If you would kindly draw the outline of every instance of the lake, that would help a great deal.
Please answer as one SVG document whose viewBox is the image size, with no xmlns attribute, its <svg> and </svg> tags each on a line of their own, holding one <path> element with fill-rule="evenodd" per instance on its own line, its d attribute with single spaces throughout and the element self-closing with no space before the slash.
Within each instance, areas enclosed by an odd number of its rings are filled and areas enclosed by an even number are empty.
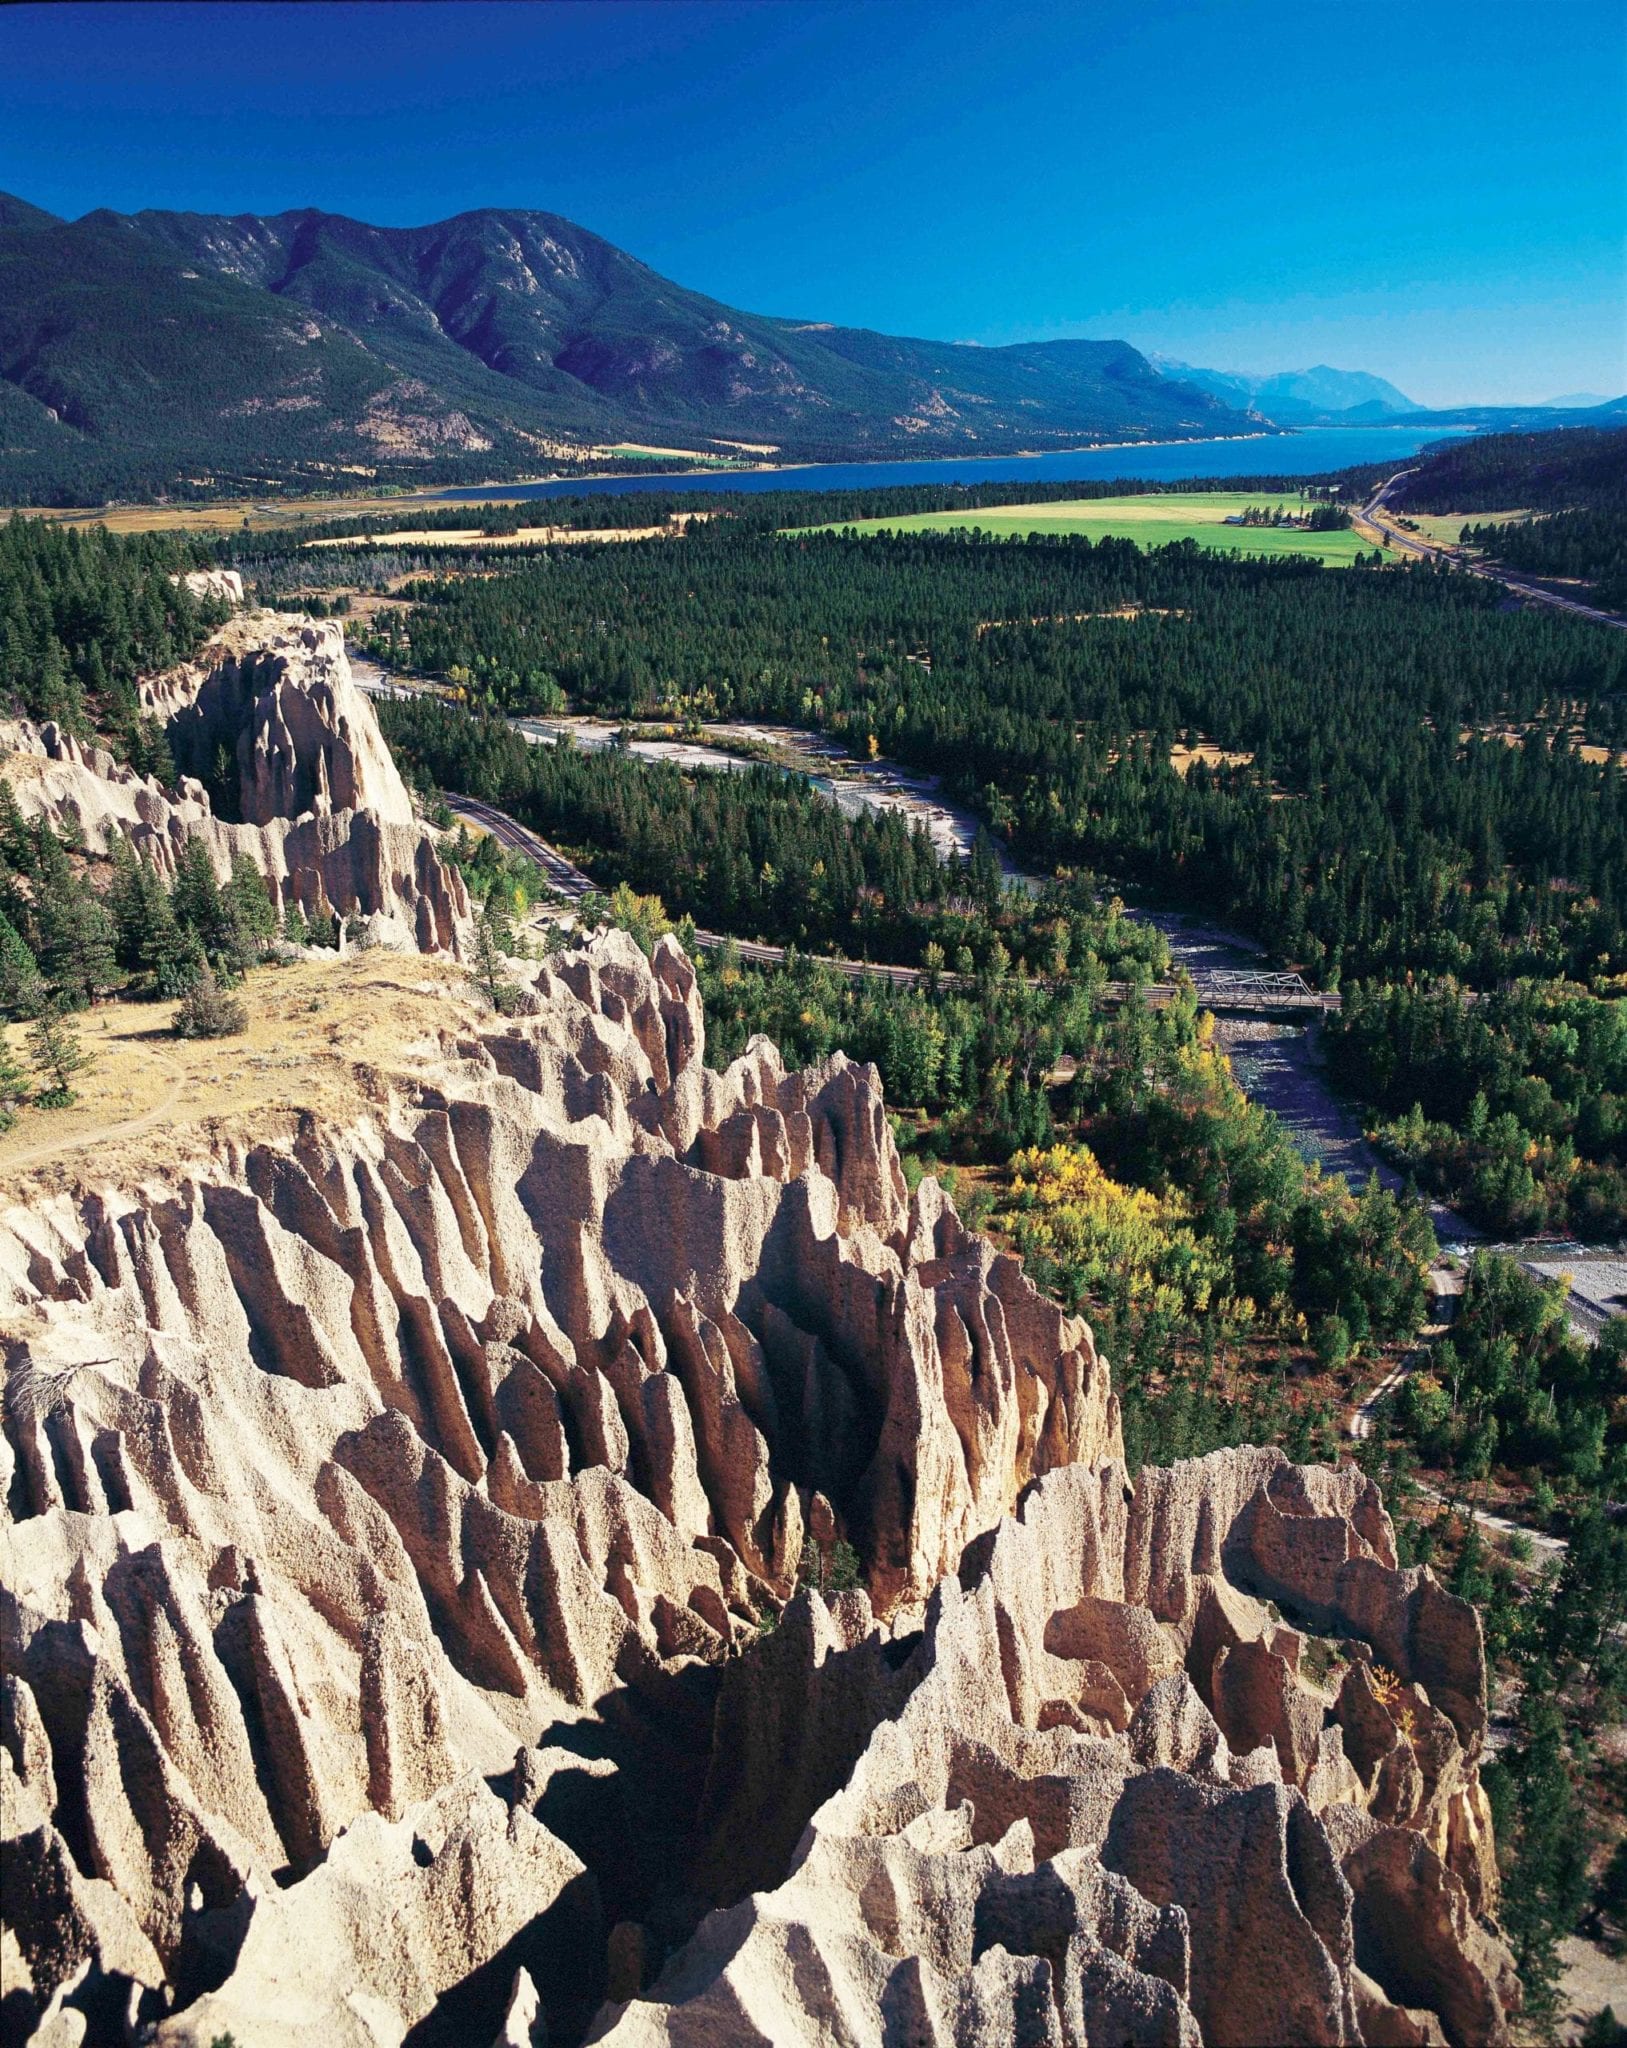
<svg viewBox="0 0 1627 2048">
<path fill-rule="evenodd" d="M 675 490 L 761 491 L 856 489 L 918 484 L 1136 480 L 1167 481 L 1261 475 L 1317 475 L 1371 462 L 1400 461 L 1462 429 L 1379 427 L 1314 429 L 1290 434 L 1087 449 L 1023 456 L 812 465 L 718 473 L 668 473 L 449 489 L 437 495 L 445 503 Z"/>
</svg>

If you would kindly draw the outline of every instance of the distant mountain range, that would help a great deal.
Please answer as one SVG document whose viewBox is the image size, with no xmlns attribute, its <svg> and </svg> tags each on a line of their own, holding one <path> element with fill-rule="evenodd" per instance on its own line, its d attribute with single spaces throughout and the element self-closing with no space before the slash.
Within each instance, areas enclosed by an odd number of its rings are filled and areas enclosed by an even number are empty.
<svg viewBox="0 0 1627 2048">
<path fill-rule="evenodd" d="M 1367 372 L 1342 370 L 1325 366 L 1255 375 L 1202 368 L 1157 355 L 1150 359 L 1164 373 L 1196 386 L 1227 404 L 1285 427 L 1386 423 L 1396 415 L 1415 413 L 1423 409 L 1388 381 Z"/>
<path fill-rule="evenodd" d="M 745 313 L 673 283 L 603 239 L 551 213 L 483 208 L 422 229 L 382 228 L 312 209 L 271 216 L 99 211 L 72 222 L 0 194 L 0 502 L 61 502 L 389 482 L 459 482 L 586 469 L 685 452 L 700 462 L 962 456 L 1236 435 L 1306 427 L 1411 422 L 1492 429 L 1608 419 L 1622 402 L 1426 412 L 1382 377 L 1325 366 L 1250 376 L 1147 357 L 1120 340 L 1057 340 L 987 348 Z"/>
<path fill-rule="evenodd" d="M 313 209 L 269 217 L 99 211 L 68 223 L 20 200 L 0 198 L 0 498 L 120 495 L 238 483 L 342 484 L 349 477 L 453 480 L 548 470 L 627 443 L 735 457 L 742 443 L 785 458 L 976 454 L 1256 432 L 1260 425 L 1222 395 L 1163 374 L 1123 341 L 1060 340 L 987 349 L 744 313 L 674 284 L 601 238 L 549 213 L 483 209 L 422 229 L 381 228 Z"/>
</svg>

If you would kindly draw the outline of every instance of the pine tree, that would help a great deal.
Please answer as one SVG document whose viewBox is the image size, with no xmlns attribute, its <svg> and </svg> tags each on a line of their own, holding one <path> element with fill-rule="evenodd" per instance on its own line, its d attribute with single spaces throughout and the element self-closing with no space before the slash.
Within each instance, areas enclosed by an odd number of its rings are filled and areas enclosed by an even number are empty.
<svg viewBox="0 0 1627 2048">
<path fill-rule="evenodd" d="M 242 1034 L 247 1029 L 248 1015 L 245 1003 L 221 990 L 211 969 L 205 964 L 178 1007 L 173 1027 L 177 1037 L 215 1038 Z"/>
<path fill-rule="evenodd" d="M 38 959 L 45 978 L 74 1007 L 84 1007 L 117 983 L 113 920 L 102 901 L 85 880 L 74 875 L 63 845 L 43 826 L 38 836 L 39 869 L 35 881 L 34 908 L 40 939 Z"/>
<path fill-rule="evenodd" d="M 42 979 L 35 956 L 4 912 L 0 912 L 0 1014 L 20 1018 L 31 1015 L 38 1002 L 42 988 Z"/>
<path fill-rule="evenodd" d="M 110 835 L 109 857 L 114 874 L 106 893 L 105 902 L 114 924 L 115 955 L 119 965 L 132 972 L 139 967 L 139 937 L 145 921 L 140 862 L 126 837 Z"/>
<path fill-rule="evenodd" d="M 282 924 L 282 936 L 288 944 L 303 947 L 311 942 L 310 928 L 298 902 L 291 895 L 284 909 Z"/>
<path fill-rule="evenodd" d="M 233 856 L 231 876 L 217 896 L 220 924 L 218 955 L 221 964 L 233 975 L 245 975 L 276 933 L 276 916 L 265 882 L 256 865 L 244 854 Z"/>
<path fill-rule="evenodd" d="M 22 876 L 32 876 L 36 870 L 37 859 L 34 835 L 22 816 L 9 780 L 0 776 L 0 868 L 7 868 Z"/>
<path fill-rule="evenodd" d="M 130 760 L 140 773 L 150 776 L 166 789 L 173 788 L 176 781 L 176 769 L 166 732 L 158 720 L 150 716 L 138 716 L 127 740 Z"/>
<path fill-rule="evenodd" d="M 42 1003 L 30 1025 L 28 1035 L 29 1053 L 47 1088 L 40 1101 L 47 1107 L 67 1107 L 75 1098 L 71 1084 L 74 1076 L 89 1070 L 93 1060 L 80 1043 L 77 1028 L 61 995 L 54 995 Z"/>
<path fill-rule="evenodd" d="M 0 1133 L 9 1129 L 15 1120 L 15 1106 L 25 1093 L 25 1074 L 13 1051 L 6 1031 L 0 1026 Z"/>
<path fill-rule="evenodd" d="M 218 949 L 222 922 L 219 887 L 209 850 L 200 838 L 188 837 L 177 860 L 175 883 L 171 899 L 172 908 L 177 921 L 194 935 L 203 953 L 212 953 Z"/>
<path fill-rule="evenodd" d="M 169 894 L 155 868 L 143 858 L 132 861 L 120 874 L 108 896 L 119 932 L 119 955 L 122 965 L 150 977 L 155 993 L 168 999 L 182 994 L 195 982 L 203 957 L 197 938 L 177 922 Z"/>
<path fill-rule="evenodd" d="M 519 991 L 507 976 L 498 925 L 488 906 L 482 910 L 475 929 L 474 948 L 469 977 L 497 1013 L 510 1014 Z"/>
</svg>

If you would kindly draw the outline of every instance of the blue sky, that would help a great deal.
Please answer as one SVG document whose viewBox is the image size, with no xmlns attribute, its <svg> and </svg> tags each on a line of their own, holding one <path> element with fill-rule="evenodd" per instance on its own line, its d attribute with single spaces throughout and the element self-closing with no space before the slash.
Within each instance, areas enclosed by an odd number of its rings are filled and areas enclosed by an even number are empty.
<svg viewBox="0 0 1627 2048">
<path fill-rule="evenodd" d="M 988 343 L 1038 336 L 1111 335 L 1200 364 L 1268 369 L 1326 362 L 1378 371 L 1427 404 L 1627 391 L 1627 12 L 1618 0 L 1433 0 L 1405 9 L 1254 0 L 664 0 L 578 0 L 489 6 L 463 5 L 73 5 L 0 8 L 0 186 L 69 216 L 100 205 L 264 212 L 308 204 L 402 225 L 486 204 L 547 208 L 595 229 L 680 281 L 745 308 Z"/>
</svg>

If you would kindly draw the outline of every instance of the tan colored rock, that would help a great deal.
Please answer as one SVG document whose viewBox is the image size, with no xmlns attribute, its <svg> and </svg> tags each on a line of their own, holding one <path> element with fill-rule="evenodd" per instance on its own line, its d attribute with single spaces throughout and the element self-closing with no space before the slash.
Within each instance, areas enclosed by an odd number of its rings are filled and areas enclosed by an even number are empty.
<svg viewBox="0 0 1627 2048">
<path fill-rule="evenodd" d="M 84 1178 L 0 1212 L 0 1347 L 7 1484 L 0 1514 L 0 1778 L 31 1878 L 4 1951 L 27 1971 L 30 2023 L 63 2031 L 119 2000 L 166 2045 L 542 2038 L 664 2042 L 1200 2043 L 1495 2038 L 1513 1987 L 1506 1954 L 1474 1916 L 1494 1899 L 1479 1758 L 1484 1680 L 1477 1623 L 1425 1573 L 1398 1571 L 1383 1505 L 1365 1478 L 1242 1449 L 1128 1479 L 1109 1374 L 1085 1326 L 1035 1294 L 1017 1262 L 966 1232 L 935 1182 L 906 1193 L 873 1072 L 837 1057 L 792 1076 L 763 1040 L 721 1074 L 708 1070 L 692 967 L 670 939 L 649 959 L 614 933 L 529 970 L 530 1013 L 424 1039 L 434 1058 L 370 1091 L 350 1118 L 203 1132 L 184 1166 L 131 1183 Z M 312 755 L 278 677 L 249 679 L 279 710 L 253 787 L 293 789 Z M 1364 1642 L 1334 1696 L 1307 1678 L 1303 1630 Z M 826 1600 L 809 1588 L 839 1537 L 857 1548 L 866 1585 Z M 367 750 L 335 746 L 322 773 L 368 775 Z"/>
<path fill-rule="evenodd" d="M 240 572 L 226 568 L 188 572 L 172 577 L 171 581 L 184 587 L 192 597 L 202 600 L 218 600 L 235 606 L 244 603 L 244 586 Z"/>
<path fill-rule="evenodd" d="M 206 2048 L 227 2032 L 244 2048 L 317 2048 L 397 2044 L 477 1967 L 502 1950 L 533 1978 L 556 1973 L 571 1944 L 601 1941 L 595 1892 L 576 1857 L 520 1808 L 509 1808 L 474 1777 L 454 1782 L 397 1824 L 365 1814 L 338 1840 L 320 1870 L 290 1891 L 249 1894 L 246 1931 L 228 1982 L 158 2028 L 158 2048 Z"/>
<path fill-rule="evenodd" d="M 369 812 L 383 824 L 413 825 L 412 803 L 382 737 L 372 706 L 351 677 L 341 628 L 336 621 L 291 621 L 264 611 L 235 622 L 213 644 L 205 660 L 143 687 L 144 705 L 163 719 L 178 770 L 206 782 L 223 747 L 238 772 L 237 806 L 245 822 L 262 825 L 311 813 Z"/>
<path fill-rule="evenodd" d="M 1476 1919 L 1465 1887 L 1417 1831 L 1397 1827 L 1375 1827 L 1343 1854 L 1342 1866 L 1354 1894 L 1354 1937 L 1361 1967 L 1397 2006 L 1434 2013 L 1451 2048 L 1497 2047 L 1509 2038 L 1505 2012 L 1518 2008 L 1520 1992 L 1510 1957 Z"/>
<path fill-rule="evenodd" d="M 235 619 L 196 662 L 142 687 L 143 709 L 164 722 L 180 776 L 171 790 L 49 723 L 0 722 L 0 762 L 23 816 L 77 827 L 90 851 L 104 855 L 121 836 L 168 879 L 187 840 L 202 841 L 221 880 L 241 854 L 261 871 L 279 913 L 288 905 L 360 915 L 374 941 L 426 951 L 456 951 L 471 912 L 461 876 L 440 858 L 383 741 L 372 706 L 351 678 L 340 627 L 261 612 Z M 207 789 L 221 757 L 234 764 L 233 818 L 216 814 Z"/>
<path fill-rule="evenodd" d="M 492 2048 L 546 2048 L 546 2024 L 537 1990 L 523 1964 L 516 1973 L 501 2027 Z"/>
<path fill-rule="evenodd" d="M 1121 1466 L 1052 1471 L 932 1596 L 922 1634 L 888 1655 L 884 1633 L 840 1630 L 816 1597 L 802 1596 L 771 1637 L 730 1667 L 720 1704 L 712 1783 L 731 1787 L 703 1810 L 710 1857 L 698 1868 L 722 1902 L 637 2001 L 606 2008 L 600 2038 L 617 2046 L 744 2038 L 884 2040 L 895 2012 L 933 2041 L 1360 2042 L 1364 2014 L 1400 2039 L 1451 2038 L 1476 1999 L 1512 1996 L 1505 1951 L 1451 1914 L 1464 1889 L 1418 1836 L 1405 1833 L 1437 1875 L 1438 1946 L 1425 1942 L 1411 1983 L 1381 1987 L 1357 1955 L 1357 1894 L 1342 1867 L 1375 1825 L 1333 1795 L 1361 1793 L 1333 1720 L 1328 1697 L 1298 1677 L 1292 1634 L 1222 1575 L 1222 1560 L 1249 1574 L 1256 1496 L 1365 1499 L 1351 1476 L 1292 1471 L 1278 1453 L 1222 1453 L 1160 1474 L 1130 1502 Z M 1266 1747 L 1239 1760 L 1181 1669 L 1148 1680 L 1172 1639 L 1195 1640 L 1202 1610 L 1247 1624 L 1256 1611 L 1269 1631 L 1221 1648 L 1218 1661 L 1251 1654 L 1269 1687 L 1243 1700 L 1273 1727 Z M 1069 1708 L 1069 1679 L 1099 1695 L 1105 1678 L 1142 1696 L 1125 1736 L 1093 1734 Z M 762 1887 L 797 1811 L 833 1777 L 841 1786 L 812 1811 L 779 1886 Z M 1412 1578 L 1374 1560 L 1399 1607 L 1413 1596 Z M 1277 1727 L 1309 1790 L 1284 1782 Z M 1325 1551 L 1365 1556 L 1373 1545 L 1352 1522 L 1350 1539 Z M 743 1860 L 771 1827 L 781 1832 L 756 1865 Z M 1356 1876 L 1379 1896 L 1386 1879 L 1358 1864 Z M 1162 1620 L 1127 1593 L 1154 1590 Z M 866 1718 L 873 1732 L 847 1765 Z"/>
</svg>

